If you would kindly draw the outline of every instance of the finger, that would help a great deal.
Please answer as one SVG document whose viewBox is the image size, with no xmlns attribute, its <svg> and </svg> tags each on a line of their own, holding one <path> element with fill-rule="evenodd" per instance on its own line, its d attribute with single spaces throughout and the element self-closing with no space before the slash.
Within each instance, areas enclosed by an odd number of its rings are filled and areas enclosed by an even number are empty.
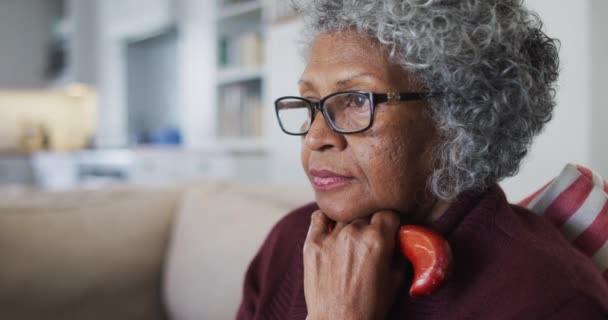
<svg viewBox="0 0 608 320">
<path fill-rule="evenodd" d="M 360 218 L 353 221 L 349 224 L 350 226 L 360 230 L 370 225 L 369 219 L 364 219 Z"/>
<path fill-rule="evenodd" d="M 357 234 L 364 231 L 366 227 L 369 227 L 369 220 L 359 218 L 354 220 L 343 227 L 344 231 L 350 232 L 351 235 L 353 235 L 353 231 L 356 235 Z"/>
<path fill-rule="evenodd" d="M 334 226 L 333 232 L 338 233 L 346 226 L 347 226 L 347 224 L 342 222 L 336 222 Z"/>
<path fill-rule="evenodd" d="M 370 225 L 380 229 L 381 233 L 392 234 L 390 235 L 396 234 L 400 224 L 400 218 L 395 212 L 391 211 L 379 211 L 372 216 L 371 220 Z"/>
<path fill-rule="evenodd" d="M 324 213 L 317 209 L 311 216 L 311 220 L 307 237 L 306 241 L 320 241 L 329 234 L 329 226 L 331 225 L 331 221 Z"/>
</svg>

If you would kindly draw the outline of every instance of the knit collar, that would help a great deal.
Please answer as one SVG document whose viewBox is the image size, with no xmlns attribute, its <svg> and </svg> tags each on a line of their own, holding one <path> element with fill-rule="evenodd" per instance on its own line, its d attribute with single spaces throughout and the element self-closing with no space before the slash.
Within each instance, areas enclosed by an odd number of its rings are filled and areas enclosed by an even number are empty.
<svg viewBox="0 0 608 320">
<path fill-rule="evenodd" d="M 482 192 L 470 191 L 460 194 L 452 204 L 448 208 L 445 213 L 436 220 L 430 223 L 429 227 L 446 236 L 453 232 L 465 218 L 474 211 L 489 211 L 491 212 L 496 211 L 496 203 L 507 204 L 506 196 L 500 187 L 501 186 L 495 185 Z"/>
</svg>

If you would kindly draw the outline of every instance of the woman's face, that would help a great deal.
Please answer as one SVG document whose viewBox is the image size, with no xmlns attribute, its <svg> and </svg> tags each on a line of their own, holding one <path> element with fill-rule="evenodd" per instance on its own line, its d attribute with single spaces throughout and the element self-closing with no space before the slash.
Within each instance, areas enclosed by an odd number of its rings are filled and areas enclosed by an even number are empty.
<svg viewBox="0 0 608 320">
<path fill-rule="evenodd" d="M 426 184 L 431 171 L 433 150 L 437 141 L 437 136 L 428 111 L 429 105 L 426 100 L 384 103 L 377 105 L 373 127 L 361 133 L 344 135 L 331 131 L 321 113 L 317 113 L 309 132 L 303 138 L 301 157 L 303 167 L 315 191 L 316 200 L 322 211 L 333 220 L 340 222 L 350 222 L 358 218 L 365 218 L 380 210 L 391 210 L 411 218 L 422 218 L 434 203 Z M 316 101 L 332 93 L 349 90 L 363 90 L 377 93 L 400 92 L 419 92 L 424 90 L 411 75 L 389 61 L 388 52 L 373 40 L 360 36 L 354 31 L 350 30 L 319 35 L 312 44 L 307 65 L 300 82 L 300 96 Z"/>
</svg>

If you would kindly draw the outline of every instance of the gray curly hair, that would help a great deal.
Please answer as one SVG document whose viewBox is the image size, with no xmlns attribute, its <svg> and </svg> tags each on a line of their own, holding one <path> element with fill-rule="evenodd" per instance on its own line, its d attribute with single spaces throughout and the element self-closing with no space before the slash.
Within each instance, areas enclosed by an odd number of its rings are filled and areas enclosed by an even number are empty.
<svg viewBox="0 0 608 320">
<path fill-rule="evenodd" d="M 442 93 L 431 101 L 431 112 L 442 141 L 436 152 L 437 163 L 429 180 L 429 187 L 436 196 L 449 201 L 466 190 L 480 191 L 517 172 L 521 161 L 527 153 L 533 139 L 550 119 L 555 103 L 555 88 L 559 68 L 558 41 L 550 38 L 542 31 L 542 23 L 536 13 L 525 8 L 521 0 L 292 0 L 297 12 L 303 16 L 309 32 L 307 36 L 308 44 L 321 33 L 352 29 L 363 35 L 374 38 L 389 49 L 394 62 L 415 75 L 430 92 Z"/>
</svg>

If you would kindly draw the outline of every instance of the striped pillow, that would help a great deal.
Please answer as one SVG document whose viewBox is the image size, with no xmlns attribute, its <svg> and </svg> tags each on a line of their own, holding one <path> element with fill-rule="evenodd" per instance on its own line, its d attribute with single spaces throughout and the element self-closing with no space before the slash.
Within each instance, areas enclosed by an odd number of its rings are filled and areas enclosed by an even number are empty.
<svg viewBox="0 0 608 320">
<path fill-rule="evenodd" d="M 608 182 L 591 170 L 582 166 L 569 164 L 564 169 L 559 176 L 529 197 L 518 204 L 540 215 L 544 216 L 560 229 L 569 241 L 591 258 L 603 273 L 604 278 L 608 281 Z"/>
</svg>

